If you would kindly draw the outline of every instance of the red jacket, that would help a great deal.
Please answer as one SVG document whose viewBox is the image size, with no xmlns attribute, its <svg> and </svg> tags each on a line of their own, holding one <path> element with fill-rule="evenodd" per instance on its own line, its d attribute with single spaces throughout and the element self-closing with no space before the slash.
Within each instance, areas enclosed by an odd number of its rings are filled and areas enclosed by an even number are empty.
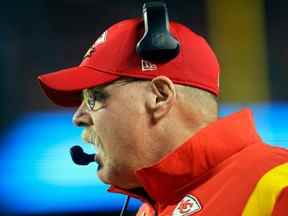
<svg viewBox="0 0 288 216">
<path fill-rule="evenodd" d="M 110 191 L 124 193 L 144 201 L 136 216 L 166 216 L 170 215 L 177 216 L 247 216 L 288 216 L 288 150 L 264 144 L 254 128 L 251 112 L 246 109 L 239 112 L 218 120 L 200 131 L 171 153 L 154 165 L 137 171 L 136 175 L 144 186 L 144 190 L 138 189 L 126 191 L 111 186 Z"/>
</svg>

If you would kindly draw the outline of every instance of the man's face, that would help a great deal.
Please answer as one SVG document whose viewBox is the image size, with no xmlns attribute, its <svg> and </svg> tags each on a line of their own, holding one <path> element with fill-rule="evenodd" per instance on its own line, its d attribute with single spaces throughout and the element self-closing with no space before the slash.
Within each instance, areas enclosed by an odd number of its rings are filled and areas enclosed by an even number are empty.
<svg viewBox="0 0 288 216">
<path fill-rule="evenodd" d="M 144 102 L 145 82 L 139 82 L 125 83 L 117 81 L 109 85 L 98 87 L 91 89 L 85 89 L 83 92 L 83 102 L 74 115 L 73 120 L 77 126 L 84 126 L 83 137 L 85 141 L 94 145 L 96 149 L 96 160 L 99 165 L 97 173 L 99 177 L 103 182 L 124 188 L 130 188 L 138 186 L 135 182 L 137 181 L 134 175 L 135 170 L 141 167 L 141 160 L 145 145 L 145 132 L 149 124 L 147 113 Z"/>
</svg>

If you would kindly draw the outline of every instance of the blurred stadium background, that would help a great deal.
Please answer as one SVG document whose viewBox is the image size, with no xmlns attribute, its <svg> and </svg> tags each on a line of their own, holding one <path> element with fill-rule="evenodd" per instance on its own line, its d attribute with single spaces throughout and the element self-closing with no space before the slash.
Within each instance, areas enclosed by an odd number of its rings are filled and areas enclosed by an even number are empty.
<svg viewBox="0 0 288 216">
<path fill-rule="evenodd" d="M 83 143 L 79 137 L 81 130 L 72 126 L 71 119 L 74 109 L 65 109 L 54 106 L 42 93 L 36 79 L 40 74 L 79 64 L 87 49 L 108 26 L 120 20 L 142 15 L 141 9 L 143 1 L 131 0 L 96 0 L 30 0 L 1 1 L 0 14 L 0 85 L 2 98 L 0 128 L 0 156 L 1 160 L 0 187 L 0 215 L 12 216 L 23 215 L 119 215 L 124 196 L 106 193 L 107 187 L 95 178 L 96 166 L 78 167 L 71 162 L 68 152 L 71 145 Z M 275 145 L 288 147 L 288 90 L 287 86 L 288 76 L 288 28 L 288 2 L 283 0 L 240 0 L 236 1 L 196 0 L 192 1 L 180 0 L 175 1 L 167 0 L 170 18 L 186 25 L 207 38 L 219 58 L 222 68 L 221 117 L 244 107 L 249 107 L 253 110 L 257 128 L 264 140 Z M 140 203 L 134 200 L 128 208 L 132 214 Z"/>
</svg>

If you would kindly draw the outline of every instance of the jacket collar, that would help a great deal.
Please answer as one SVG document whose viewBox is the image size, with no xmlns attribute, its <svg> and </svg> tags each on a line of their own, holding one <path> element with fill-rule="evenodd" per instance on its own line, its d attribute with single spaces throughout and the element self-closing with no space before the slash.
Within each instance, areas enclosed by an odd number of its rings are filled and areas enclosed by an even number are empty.
<svg viewBox="0 0 288 216">
<path fill-rule="evenodd" d="M 177 199 L 183 196 L 184 191 L 187 191 L 187 187 L 191 188 L 206 178 L 213 173 L 207 174 L 215 167 L 226 162 L 224 161 L 246 147 L 260 140 L 255 129 L 252 117 L 252 113 L 248 108 L 227 117 L 219 119 L 202 129 L 190 138 L 174 151 L 168 154 L 156 164 L 150 167 L 144 168 L 136 171 L 136 175 L 143 186 L 145 191 L 151 199 L 157 202 L 166 202 L 172 199 Z M 135 192 L 135 190 L 127 191 L 112 186 L 108 191 L 113 192 L 124 193 L 142 200 L 147 200 L 147 196 L 142 193 Z"/>
</svg>

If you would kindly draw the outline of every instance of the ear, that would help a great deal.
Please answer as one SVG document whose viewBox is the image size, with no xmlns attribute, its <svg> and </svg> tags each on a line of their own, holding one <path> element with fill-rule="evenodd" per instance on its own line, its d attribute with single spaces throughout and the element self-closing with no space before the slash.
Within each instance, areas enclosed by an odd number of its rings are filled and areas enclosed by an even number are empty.
<svg viewBox="0 0 288 216">
<path fill-rule="evenodd" d="M 154 122 L 159 120 L 165 116 L 171 109 L 175 102 L 176 97 L 176 93 L 175 86 L 171 80 L 168 77 L 164 76 L 159 76 L 154 78 L 151 82 L 151 87 L 152 93 L 149 98 L 147 105 L 148 110 L 149 110 L 151 115 Z"/>
</svg>

